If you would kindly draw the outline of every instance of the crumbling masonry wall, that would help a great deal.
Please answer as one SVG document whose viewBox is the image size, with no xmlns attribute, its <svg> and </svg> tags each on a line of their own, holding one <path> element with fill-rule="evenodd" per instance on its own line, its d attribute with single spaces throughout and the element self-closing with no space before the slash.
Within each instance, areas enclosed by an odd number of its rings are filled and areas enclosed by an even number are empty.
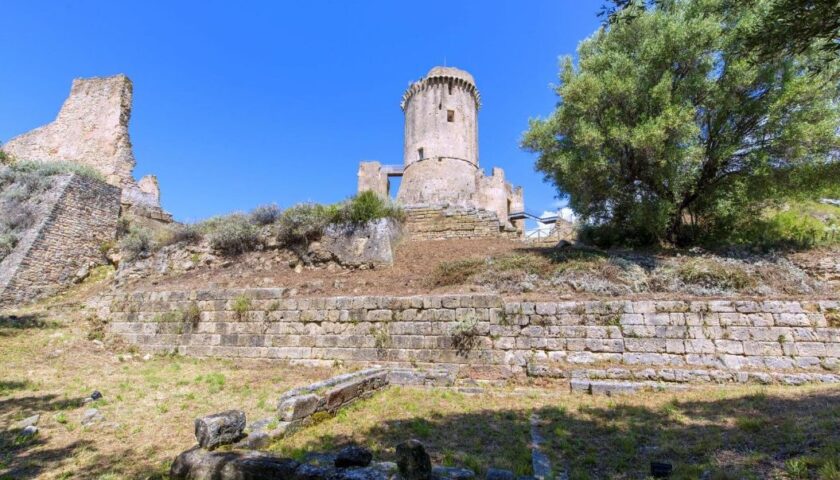
<svg viewBox="0 0 840 480">
<path fill-rule="evenodd" d="M 122 189 L 122 201 L 124 208 L 165 223 L 171 222 L 171 216 L 160 208 L 160 193 L 156 177 L 149 175 L 137 182 L 132 178 L 135 162 L 128 130 L 132 107 L 133 85 L 127 76 L 121 74 L 108 77 L 74 78 L 70 93 L 53 122 L 18 136 L 2 145 L 2 151 L 19 161 L 63 161 L 87 166 L 102 174 L 106 182 Z"/>
<path fill-rule="evenodd" d="M 0 306 L 19 304 L 54 294 L 73 281 L 75 274 L 82 268 L 103 263 L 102 245 L 115 239 L 120 206 L 120 190 L 112 185 L 75 174 L 56 176 L 54 186 L 42 200 L 37 222 L 21 239 L 14 251 L 0 262 Z"/>
<path fill-rule="evenodd" d="M 208 290 L 185 292 L 139 292 L 108 297 L 100 314 L 109 316 L 112 332 L 149 351 L 162 352 L 176 351 L 187 355 L 286 359 L 294 363 L 332 365 L 336 360 L 350 364 L 383 363 L 396 366 L 449 367 L 475 378 L 497 378 L 515 375 L 562 378 L 627 378 L 683 383 L 709 382 L 768 383 L 839 382 L 840 378 L 840 301 L 713 300 L 683 301 L 554 301 L 538 302 L 507 300 L 493 294 L 393 297 L 288 298 L 285 289 L 252 289 L 248 290 Z M 180 313 L 197 308 L 201 315 L 190 320 Z"/>
</svg>

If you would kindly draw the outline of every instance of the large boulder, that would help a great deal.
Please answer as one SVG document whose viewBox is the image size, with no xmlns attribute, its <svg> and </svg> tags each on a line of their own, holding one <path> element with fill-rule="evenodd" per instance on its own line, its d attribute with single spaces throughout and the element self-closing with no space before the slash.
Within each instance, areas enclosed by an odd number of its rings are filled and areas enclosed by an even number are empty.
<svg viewBox="0 0 840 480">
<path fill-rule="evenodd" d="M 241 452 L 237 451 L 225 452 L 211 452 L 196 446 L 178 455 L 175 459 L 170 469 L 170 477 L 174 480 L 292 480 L 300 464 L 293 460 L 274 456 L 267 453 L 255 451 Z"/>
<path fill-rule="evenodd" d="M 359 225 L 354 224 L 334 225 L 327 227 L 321 240 L 321 246 L 332 254 L 340 264 L 351 267 L 374 266 L 393 266 L 395 247 L 402 234 L 400 223 L 394 219 L 384 218 L 371 221 L 365 224 Z"/>
<path fill-rule="evenodd" d="M 242 438 L 246 423 L 246 417 L 244 412 L 235 409 L 195 419 L 195 435 L 200 447 L 210 450 L 213 450 L 219 446 L 234 443 Z"/>
<path fill-rule="evenodd" d="M 400 473 L 405 480 L 430 480 L 432 477 L 432 471 L 431 460 L 422 443 L 417 440 L 411 439 L 396 446 L 397 465 Z"/>
</svg>

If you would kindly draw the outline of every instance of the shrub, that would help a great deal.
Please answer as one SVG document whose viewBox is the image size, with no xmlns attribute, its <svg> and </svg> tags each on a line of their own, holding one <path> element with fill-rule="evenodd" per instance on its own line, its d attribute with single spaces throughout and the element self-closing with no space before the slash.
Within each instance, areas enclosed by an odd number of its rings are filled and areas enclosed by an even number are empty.
<svg viewBox="0 0 840 480">
<path fill-rule="evenodd" d="M 9 155 L 5 152 L 1 150 L 0 151 L 0 165 L 9 165 L 13 163 L 13 160 L 10 155 Z"/>
<path fill-rule="evenodd" d="M 124 256 L 126 260 L 131 261 L 136 259 L 151 252 L 152 248 L 152 241 L 151 234 L 145 229 L 138 227 L 131 227 L 128 233 L 120 239 L 119 245 L 120 251 Z"/>
<path fill-rule="evenodd" d="M 335 221 L 339 215 L 339 207 L 332 205 L 323 205 L 311 203 L 302 203 L 294 206 L 284 211 L 279 219 L 277 232 L 279 241 L 305 257 L 305 252 L 310 243 L 319 239 L 322 235 L 326 226 Z"/>
<path fill-rule="evenodd" d="M 18 239 L 16 235 L 9 233 L 0 233 L 0 261 L 12 252 L 17 245 Z"/>
<path fill-rule="evenodd" d="M 12 168 L 19 172 L 28 172 L 43 177 L 72 173 L 100 181 L 105 181 L 104 176 L 98 171 L 91 167 L 70 162 L 59 161 L 55 162 L 43 162 L 21 161 L 14 163 Z"/>
<path fill-rule="evenodd" d="M 261 226 L 269 225 L 274 223 L 279 219 L 282 214 L 282 210 L 275 204 L 268 204 L 266 205 L 262 205 L 257 207 L 251 211 L 250 216 L 252 223 Z"/>
<path fill-rule="evenodd" d="M 337 221 L 342 223 L 363 224 L 369 221 L 384 218 L 393 218 L 401 221 L 404 217 L 403 211 L 389 200 L 383 198 L 371 191 L 364 191 L 340 204 Z"/>
<path fill-rule="evenodd" d="M 166 235 L 161 241 L 161 246 L 172 245 L 180 243 L 193 244 L 200 242 L 202 238 L 201 230 L 195 225 L 185 224 L 179 224 L 170 229 Z"/>
<path fill-rule="evenodd" d="M 698 259 L 694 259 L 681 264 L 678 269 L 678 275 L 683 282 L 687 284 L 699 285 L 706 288 L 718 288 L 726 290 L 741 290 L 755 286 L 756 282 L 743 268 L 735 265 L 729 265 L 710 260 Z"/>
<path fill-rule="evenodd" d="M 232 306 L 232 310 L 236 313 L 237 317 L 240 321 L 244 319 L 247 313 L 251 308 L 251 302 L 250 298 L 244 295 L 239 295 L 233 299 Z"/>
<path fill-rule="evenodd" d="M 459 285 L 465 283 L 471 276 L 480 272 L 485 266 L 485 261 L 480 259 L 466 259 L 450 262 L 441 262 L 436 268 L 431 278 L 432 285 L 437 286 Z"/>
<path fill-rule="evenodd" d="M 245 215 L 239 214 L 213 218 L 203 223 L 199 228 L 207 234 L 211 248 L 225 255 L 236 255 L 257 249 L 261 244 L 258 231 Z"/>
<path fill-rule="evenodd" d="M 460 355 L 465 356 L 474 348 L 477 341 L 478 334 L 477 321 L 472 315 L 467 315 L 458 321 L 454 326 L 451 333 L 453 346 Z"/>
</svg>

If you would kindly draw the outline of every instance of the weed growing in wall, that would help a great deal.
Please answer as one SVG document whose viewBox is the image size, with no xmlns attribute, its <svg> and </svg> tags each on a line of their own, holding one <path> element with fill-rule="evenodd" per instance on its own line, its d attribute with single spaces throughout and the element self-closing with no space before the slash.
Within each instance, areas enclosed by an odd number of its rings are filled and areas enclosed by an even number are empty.
<svg viewBox="0 0 840 480">
<path fill-rule="evenodd" d="M 251 299 L 244 295 L 239 295 L 233 299 L 232 304 L 232 310 L 236 313 L 237 317 L 240 321 L 244 320 L 246 314 L 251 308 Z"/>
<path fill-rule="evenodd" d="M 460 319 L 452 329 L 451 334 L 453 347 L 455 348 L 459 355 L 465 356 L 476 346 L 478 335 L 477 321 L 473 315 L 465 315 L 464 318 Z"/>
</svg>

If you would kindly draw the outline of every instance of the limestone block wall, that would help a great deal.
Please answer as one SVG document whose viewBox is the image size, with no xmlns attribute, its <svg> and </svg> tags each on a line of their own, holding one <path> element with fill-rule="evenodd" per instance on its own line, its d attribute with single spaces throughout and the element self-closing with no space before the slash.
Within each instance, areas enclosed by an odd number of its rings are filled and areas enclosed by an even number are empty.
<svg viewBox="0 0 840 480">
<path fill-rule="evenodd" d="M 495 212 L 471 208 L 447 208 L 439 206 L 406 208 L 406 219 L 404 223 L 404 233 L 407 238 L 415 240 L 439 240 L 457 238 L 465 238 L 469 239 L 480 238 L 518 238 L 517 232 L 506 230 L 499 220 Z"/>
<path fill-rule="evenodd" d="M 8 306 L 29 301 L 56 293 L 72 281 L 79 268 L 104 262 L 101 246 L 105 243 L 114 240 L 120 211 L 120 189 L 111 185 L 79 175 L 70 174 L 56 177 L 55 184 L 42 203 L 37 222 L 20 241 L 15 250 L 0 263 L 0 306 Z"/>
<path fill-rule="evenodd" d="M 294 363 L 335 364 L 375 363 L 396 366 L 447 366 L 471 377 L 494 378 L 525 374 L 538 377 L 637 378 L 667 382 L 787 382 L 840 382 L 840 301 L 712 300 L 690 301 L 559 301 L 537 302 L 506 300 L 492 294 L 398 297 L 287 298 L 285 289 L 251 289 L 178 292 L 136 292 L 107 298 L 102 313 L 110 319 L 111 332 L 147 350 L 165 352 L 176 350 L 187 355 L 286 359 Z"/>
</svg>

